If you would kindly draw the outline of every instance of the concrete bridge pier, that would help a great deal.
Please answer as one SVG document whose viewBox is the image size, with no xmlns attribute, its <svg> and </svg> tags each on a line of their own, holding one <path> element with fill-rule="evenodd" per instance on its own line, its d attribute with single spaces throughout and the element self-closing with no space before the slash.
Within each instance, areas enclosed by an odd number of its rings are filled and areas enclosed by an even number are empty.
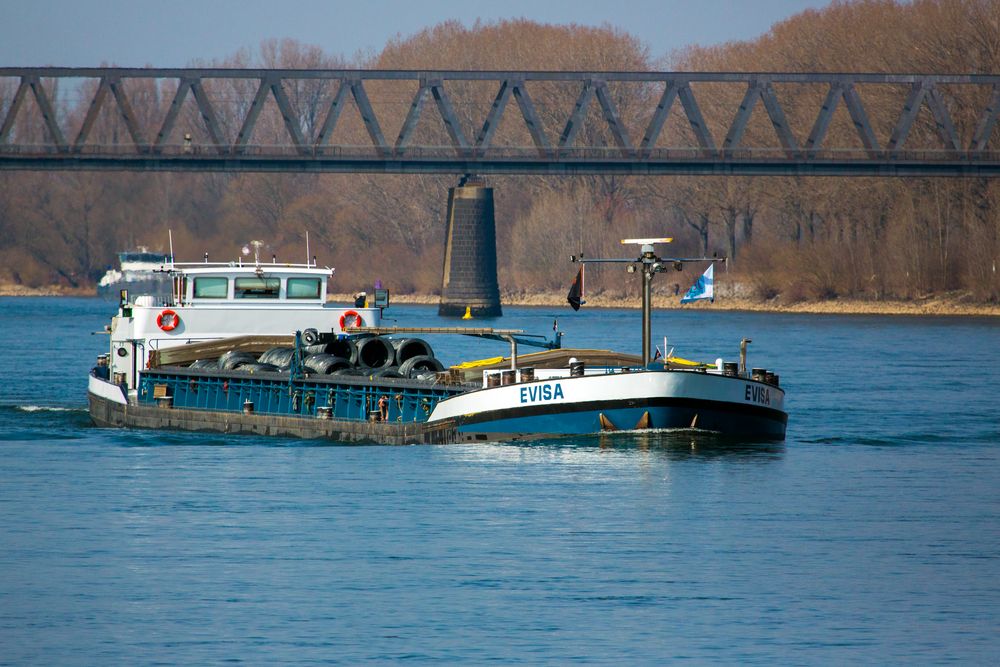
<svg viewBox="0 0 1000 667">
<path fill-rule="evenodd" d="M 502 315 L 497 276 L 496 242 L 493 191 L 481 178 L 467 175 L 461 179 L 458 186 L 449 189 L 441 297 L 439 305 L 439 316 L 463 316 L 468 308 L 474 317 L 497 317 Z"/>
</svg>

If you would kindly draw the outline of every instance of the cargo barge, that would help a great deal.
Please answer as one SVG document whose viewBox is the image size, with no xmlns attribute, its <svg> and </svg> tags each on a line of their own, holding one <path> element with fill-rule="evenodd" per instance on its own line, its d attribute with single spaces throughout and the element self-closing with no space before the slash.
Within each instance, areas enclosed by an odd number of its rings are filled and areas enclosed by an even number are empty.
<svg viewBox="0 0 1000 667">
<path fill-rule="evenodd" d="M 746 368 L 746 340 L 741 347 L 741 362 L 701 364 L 674 358 L 649 360 L 649 284 L 653 275 L 684 259 L 664 260 L 654 254 L 651 243 L 643 243 L 642 254 L 629 262 L 645 274 L 643 355 L 631 355 L 599 350 L 563 349 L 559 332 L 550 339 L 516 330 L 464 327 L 384 327 L 381 321 L 388 294 L 376 293 L 375 303 L 346 308 L 326 305 L 326 281 L 333 271 L 314 266 L 255 262 L 170 266 L 172 294 L 161 302 L 143 295 L 131 301 L 125 294 L 109 329 L 112 345 L 89 375 L 88 396 L 91 417 L 98 426 L 206 431 L 391 444 L 471 442 L 526 439 L 636 429 L 693 429 L 750 439 L 781 440 L 785 434 L 784 392 L 773 372 Z M 413 336 L 426 333 L 475 336 L 509 343 L 510 355 L 443 368 L 426 342 Z M 519 354 L 519 344 L 544 348 L 542 352 Z"/>
</svg>

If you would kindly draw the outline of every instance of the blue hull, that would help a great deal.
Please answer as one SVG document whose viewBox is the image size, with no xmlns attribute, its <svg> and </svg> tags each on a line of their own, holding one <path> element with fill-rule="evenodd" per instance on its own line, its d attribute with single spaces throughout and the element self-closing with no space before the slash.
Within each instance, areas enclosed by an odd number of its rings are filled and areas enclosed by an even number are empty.
<svg viewBox="0 0 1000 667">
<path fill-rule="evenodd" d="M 467 440 L 495 439 L 515 437 L 519 434 L 552 435 L 592 434 L 606 429 L 601 420 L 601 415 L 618 430 L 636 429 L 647 412 L 649 416 L 648 428 L 667 429 L 692 427 L 717 433 L 754 439 L 781 440 L 785 438 L 787 415 L 778 410 L 757 409 L 709 401 L 688 401 L 665 399 L 653 399 L 642 404 L 632 400 L 628 406 L 614 407 L 607 405 L 590 408 L 583 406 L 575 410 L 570 406 L 542 411 L 528 409 L 504 411 L 493 418 L 489 415 L 478 415 L 459 423 L 458 430 Z"/>
</svg>

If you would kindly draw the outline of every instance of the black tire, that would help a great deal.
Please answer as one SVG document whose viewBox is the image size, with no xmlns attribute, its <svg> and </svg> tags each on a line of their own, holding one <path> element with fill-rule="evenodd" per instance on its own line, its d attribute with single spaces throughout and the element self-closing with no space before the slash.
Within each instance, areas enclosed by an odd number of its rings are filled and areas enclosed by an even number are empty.
<svg viewBox="0 0 1000 667">
<path fill-rule="evenodd" d="M 358 355 L 356 343 L 352 340 L 347 338 L 339 338 L 326 345 L 326 353 L 347 359 L 352 366 L 357 364 Z"/>
<path fill-rule="evenodd" d="M 433 372 L 440 372 L 444 370 L 443 364 L 434 357 L 424 355 L 411 358 L 404 363 L 399 367 L 399 371 L 404 377 L 413 378 L 420 373 Z"/>
<path fill-rule="evenodd" d="M 330 374 L 338 370 L 351 367 L 349 360 L 329 354 L 315 354 L 305 358 L 303 362 L 304 367 L 317 373 Z"/>
<path fill-rule="evenodd" d="M 219 358 L 217 366 L 219 370 L 232 370 L 242 363 L 256 363 L 258 360 L 256 356 L 250 353 L 234 351 L 228 351 Z"/>
<path fill-rule="evenodd" d="M 260 356 L 259 361 L 262 363 L 271 363 L 279 366 L 282 364 L 278 364 L 273 361 L 274 357 L 283 358 L 290 352 L 294 352 L 294 348 L 288 347 L 275 347 L 267 350 Z"/>
<path fill-rule="evenodd" d="M 395 357 L 395 351 L 389 341 L 379 336 L 373 336 L 356 341 L 357 353 L 356 367 L 363 369 L 380 369 L 393 365 Z"/>
<path fill-rule="evenodd" d="M 411 358 L 418 356 L 423 356 L 434 357 L 433 351 L 429 343 L 420 338 L 404 338 L 391 341 L 396 353 L 395 361 L 397 365 L 401 365 Z"/>
<path fill-rule="evenodd" d="M 269 363 L 274 365 L 281 369 L 288 369 L 294 356 L 295 352 L 294 348 L 288 348 L 282 347 L 280 348 L 272 348 L 264 353 L 260 358 L 260 363 Z"/>
<path fill-rule="evenodd" d="M 279 368 L 272 364 L 255 362 L 253 363 L 245 363 L 235 367 L 237 371 L 251 374 L 261 372 L 280 372 Z"/>
</svg>

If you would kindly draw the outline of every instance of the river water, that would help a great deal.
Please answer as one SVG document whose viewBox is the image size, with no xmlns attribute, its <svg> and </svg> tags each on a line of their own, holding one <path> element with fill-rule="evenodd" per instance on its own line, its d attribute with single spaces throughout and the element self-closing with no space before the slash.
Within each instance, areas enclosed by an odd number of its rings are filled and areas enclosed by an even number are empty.
<svg viewBox="0 0 1000 667">
<path fill-rule="evenodd" d="M 90 426 L 85 409 L 86 372 L 108 338 L 90 334 L 106 325 L 113 305 L 93 298 L 0 298 L 0 664 L 136 664 L 438 662 L 650 664 L 668 661 L 770 663 L 995 663 L 1000 652 L 1000 321 L 987 319 L 757 314 L 692 311 L 657 313 L 653 337 L 687 359 L 736 358 L 739 338 L 752 337 L 751 364 L 776 369 L 787 391 L 788 439 L 780 445 L 691 443 L 690 436 L 600 436 L 523 445 L 493 443 L 464 446 L 363 446 L 206 434 L 102 430 Z M 637 311 L 510 307 L 496 324 L 549 334 L 556 316 L 567 346 L 636 349 L 640 338 Z M 445 362 L 504 354 L 504 343 L 432 340 Z M 387 312 L 401 324 L 438 323 L 433 307 L 394 306 Z"/>
</svg>

